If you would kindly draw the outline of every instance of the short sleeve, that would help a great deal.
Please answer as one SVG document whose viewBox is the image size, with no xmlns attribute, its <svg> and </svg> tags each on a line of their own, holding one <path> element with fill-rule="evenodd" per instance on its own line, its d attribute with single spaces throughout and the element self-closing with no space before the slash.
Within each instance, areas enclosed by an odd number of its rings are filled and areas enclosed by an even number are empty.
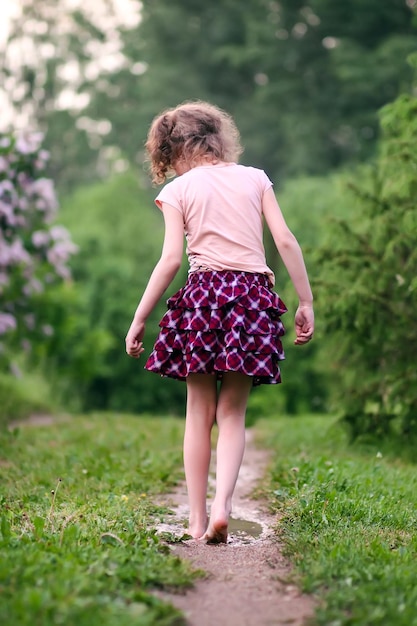
<svg viewBox="0 0 417 626">
<path fill-rule="evenodd" d="M 267 175 L 264 170 L 259 170 L 260 174 L 260 178 L 261 184 L 262 194 L 264 194 L 267 190 L 273 186 L 273 182 L 271 181 Z"/>
<path fill-rule="evenodd" d="M 162 209 L 162 203 L 168 204 L 172 206 L 176 209 L 183 215 L 182 203 L 177 182 L 179 180 L 175 178 L 175 180 L 165 185 L 156 198 L 155 203 L 159 209 Z"/>
</svg>

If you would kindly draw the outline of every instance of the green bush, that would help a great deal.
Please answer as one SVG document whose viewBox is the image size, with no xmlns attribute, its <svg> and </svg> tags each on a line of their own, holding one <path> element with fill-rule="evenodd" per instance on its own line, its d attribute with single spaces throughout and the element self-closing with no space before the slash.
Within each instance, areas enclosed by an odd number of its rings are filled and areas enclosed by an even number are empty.
<svg viewBox="0 0 417 626">
<path fill-rule="evenodd" d="M 160 212 L 153 204 L 154 191 L 147 190 L 140 185 L 138 177 L 132 170 L 105 182 L 78 189 L 72 196 L 63 199 L 60 219 L 70 231 L 80 250 L 71 265 L 74 282 L 52 291 L 39 300 L 38 306 L 48 312 L 49 322 L 58 331 L 37 346 L 35 357 L 43 363 L 49 376 L 53 378 L 63 400 L 76 410 L 109 409 L 142 412 L 157 408 L 175 413 L 182 411 L 185 386 L 173 381 L 160 381 L 159 377 L 143 370 L 143 366 L 158 331 L 158 323 L 166 307 L 163 299 L 149 320 L 145 340 L 146 354 L 138 361 L 126 356 L 124 339 L 135 309 L 161 251 L 164 225 Z M 174 291 L 184 277 L 179 276 L 169 292 Z"/>
<path fill-rule="evenodd" d="M 283 318 L 287 333 L 283 340 L 286 358 L 281 365 L 283 384 L 276 388 L 261 387 L 252 394 L 248 409 L 248 418 L 251 422 L 259 417 L 274 414 L 297 414 L 303 412 L 323 412 L 326 408 L 334 378 L 326 351 L 327 339 L 321 325 L 322 305 L 319 297 L 315 302 L 316 320 L 317 328 L 314 341 L 307 347 L 294 346 L 293 318 L 297 304 L 296 294 L 270 236 L 267 231 L 265 241 L 268 262 L 276 273 L 276 289 L 290 310 Z M 298 239 L 303 250 L 314 294 L 322 271 L 319 263 L 315 262 L 315 250 L 324 243 L 329 236 L 331 219 L 349 214 L 350 202 L 345 189 L 349 175 L 346 171 L 326 177 L 303 177 L 287 181 L 282 190 L 278 189 L 278 200 L 288 224 Z"/>
<path fill-rule="evenodd" d="M 368 433 L 383 435 L 390 433 L 394 424 L 399 424 L 402 434 L 417 434 L 417 371 L 416 367 L 417 337 L 415 314 L 417 307 L 417 217 L 415 207 L 417 192 L 417 97 L 410 95 L 403 95 L 381 111 L 382 137 L 378 157 L 372 170 L 351 188 L 358 208 L 355 219 L 342 220 L 335 225 L 331 245 L 322 246 L 317 260 L 321 268 L 321 285 L 318 296 L 322 299 L 326 333 L 334 338 L 333 365 L 340 373 L 338 399 L 344 418 L 351 427 L 353 436 Z"/>
</svg>

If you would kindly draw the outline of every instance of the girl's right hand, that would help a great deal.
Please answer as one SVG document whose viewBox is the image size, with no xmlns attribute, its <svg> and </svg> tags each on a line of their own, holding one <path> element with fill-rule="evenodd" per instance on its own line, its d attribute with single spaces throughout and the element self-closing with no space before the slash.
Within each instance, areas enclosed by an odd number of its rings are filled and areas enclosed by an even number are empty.
<svg viewBox="0 0 417 626">
<path fill-rule="evenodd" d="M 139 358 L 144 350 L 143 345 L 143 339 L 145 331 L 145 324 L 142 322 L 136 322 L 134 319 L 128 331 L 125 341 L 126 343 L 126 350 L 127 354 L 134 358 Z"/>
<path fill-rule="evenodd" d="M 296 334 L 295 345 L 302 345 L 309 342 L 312 339 L 314 330 L 314 314 L 313 307 L 309 305 L 300 305 L 297 310 L 295 316 L 295 328 Z"/>
</svg>

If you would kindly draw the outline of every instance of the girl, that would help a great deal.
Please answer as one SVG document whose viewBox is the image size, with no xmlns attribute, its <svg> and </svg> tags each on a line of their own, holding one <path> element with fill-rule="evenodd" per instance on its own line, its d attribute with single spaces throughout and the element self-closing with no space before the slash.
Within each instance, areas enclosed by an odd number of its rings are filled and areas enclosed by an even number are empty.
<svg viewBox="0 0 417 626">
<path fill-rule="evenodd" d="M 262 239 L 263 217 L 267 223 L 299 298 L 299 305 L 295 314 L 296 344 L 305 344 L 312 338 L 314 326 L 313 298 L 301 250 L 297 241 L 286 225 L 272 189 L 272 183 L 263 171 L 235 163 L 241 152 L 239 133 L 231 117 L 216 106 L 199 101 L 185 103 L 156 117 L 151 126 L 146 144 L 154 183 L 164 183 L 167 177 L 176 174 L 176 178 L 162 189 L 155 202 L 162 211 L 165 223 L 165 236 L 161 257 L 154 270 L 138 306 L 126 338 L 126 352 L 136 359 L 142 354 L 146 320 L 180 268 L 185 234 L 189 264 L 189 277 L 184 287 L 167 301 L 168 310 L 160 323 L 161 330 L 145 368 L 156 373 L 187 381 L 187 399 L 184 444 L 184 463 L 189 502 L 189 531 L 194 539 L 205 539 L 209 543 L 226 543 L 233 494 L 244 452 L 246 407 L 251 385 L 280 382 L 279 361 L 284 358 L 280 337 L 285 333 L 280 317 L 286 310 L 285 305 L 273 291 L 274 275 L 266 263 Z M 218 426 L 216 489 L 209 519 L 206 504 L 208 476 L 211 452 L 211 431 L 215 421 Z"/>
</svg>

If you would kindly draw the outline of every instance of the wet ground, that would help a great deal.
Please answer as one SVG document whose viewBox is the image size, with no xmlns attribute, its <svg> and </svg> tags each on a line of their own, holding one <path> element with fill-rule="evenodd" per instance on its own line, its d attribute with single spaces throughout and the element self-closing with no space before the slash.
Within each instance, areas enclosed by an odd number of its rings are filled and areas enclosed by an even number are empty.
<svg viewBox="0 0 417 626">
<path fill-rule="evenodd" d="M 259 538 L 263 530 L 262 525 L 254 521 L 236 518 L 231 517 L 229 527 L 230 541 L 233 542 L 234 541 L 242 543 L 251 543 L 255 539 Z"/>
</svg>

